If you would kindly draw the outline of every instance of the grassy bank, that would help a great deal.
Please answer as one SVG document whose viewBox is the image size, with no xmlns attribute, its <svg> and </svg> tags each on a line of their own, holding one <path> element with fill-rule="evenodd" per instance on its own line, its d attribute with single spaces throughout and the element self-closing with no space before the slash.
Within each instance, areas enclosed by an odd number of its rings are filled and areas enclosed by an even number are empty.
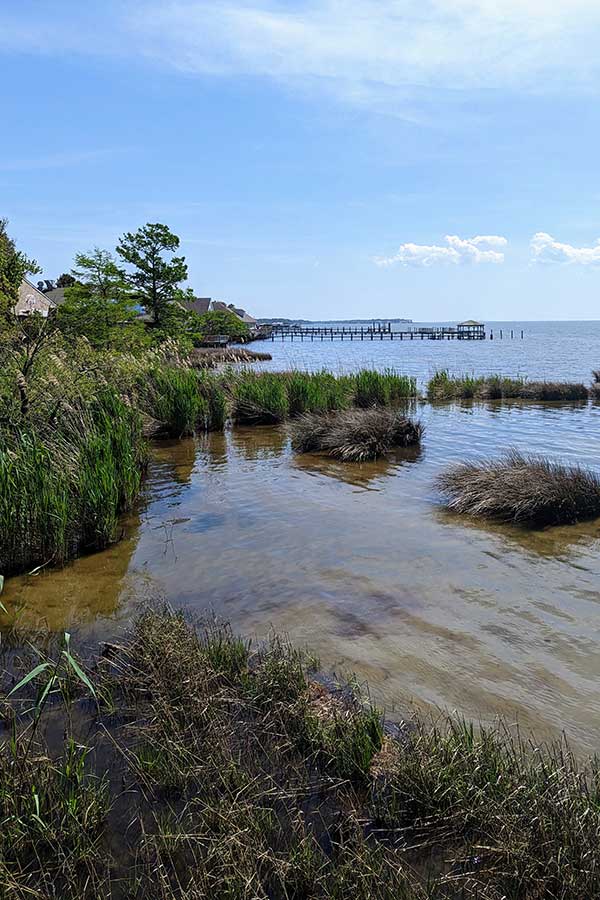
<svg viewBox="0 0 600 900">
<path fill-rule="evenodd" d="M 79 401 L 54 420 L 22 422 L 18 428 L 0 428 L 0 571 L 4 574 L 42 564 L 60 564 L 79 552 L 104 548 L 116 535 L 119 515 L 131 507 L 138 494 L 146 459 L 145 444 L 142 437 L 140 416 L 109 389 L 104 389 L 88 402 Z"/>
<path fill-rule="evenodd" d="M 417 397 L 416 379 L 388 370 L 382 373 L 370 370 L 362 370 L 354 374 L 337 376 L 325 370 L 314 373 L 297 371 L 283 372 L 257 372 L 247 370 L 229 375 L 228 388 L 231 396 L 232 418 L 236 421 L 247 423 L 267 423 L 282 422 L 285 418 L 310 413 L 325 413 L 354 406 L 364 408 L 379 406 L 394 407 Z"/>
<path fill-rule="evenodd" d="M 133 504 L 141 486 L 147 452 L 144 438 L 167 436 L 177 438 L 223 427 L 228 420 L 245 424 L 275 423 L 309 412 L 325 413 L 354 406 L 395 405 L 416 393 L 415 381 L 392 373 L 361 372 L 352 376 L 336 376 L 327 372 L 257 372 L 248 368 L 205 369 L 172 339 L 135 354 L 96 350 L 84 339 L 67 344 L 58 334 L 45 335 L 44 324 L 34 323 L 36 329 L 0 347 L 0 574 L 5 575 L 40 565 L 61 564 L 81 551 L 100 549 L 117 537 L 118 516 Z"/>
<path fill-rule="evenodd" d="M 142 615 L 127 640 L 106 647 L 84 675 L 67 644 L 35 659 L 50 665 L 2 702 L 4 727 L 0 757 L 0 872 L 4 896 L 18 898 L 124 898 L 288 900 L 295 898 L 411 900 L 430 898 L 507 898 L 580 900 L 600 892 L 600 799 L 596 769 L 579 769 L 563 747 L 532 750 L 507 728 L 479 729 L 453 719 L 391 730 L 379 712 L 346 686 L 327 691 L 314 673 L 314 661 L 277 639 L 257 649 L 224 627 L 192 628 L 168 611 Z"/>
<path fill-rule="evenodd" d="M 426 391 L 428 399 L 434 401 L 464 399 L 494 400 L 501 399 L 516 399 L 546 401 L 572 401 L 587 400 L 590 394 L 588 387 L 581 383 L 529 381 L 523 378 L 509 378 L 498 375 L 484 376 L 451 376 L 444 370 L 435 373 L 428 383 Z"/>
</svg>

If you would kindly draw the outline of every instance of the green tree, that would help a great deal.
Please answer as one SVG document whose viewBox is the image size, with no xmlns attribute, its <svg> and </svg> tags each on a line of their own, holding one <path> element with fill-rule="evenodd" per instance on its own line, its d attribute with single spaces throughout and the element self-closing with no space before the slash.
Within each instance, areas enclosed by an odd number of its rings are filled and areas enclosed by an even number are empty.
<svg viewBox="0 0 600 900">
<path fill-rule="evenodd" d="M 124 270 L 120 267 L 110 252 L 96 248 L 89 253 L 77 253 L 72 273 L 73 285 L 65 289 L 65 301 L 57 310 L 57 320 L 62 332 L 69 336 L 85 336 L 96 349 L 131 347 L 139 342 L 143 328 L 137 321 L 137 312 Z"/>
<path fill-rule="evenodd" d="M 132 233 L 128 232 L 123 235 L 117 247 L 117 254 L 133 268 L 127 275 L 135 300 L 153 315 L 155 325 L 160 328 L 164 327 L 170 317 L 169 307 L 178 296 L 179 284 L 187 279 L 187 267 L 184 257 L 171 255 L 178 249 L 180 242 L 178 237 L 171 232 L 167 226 L 159 223 L 149 223 Z"/>
<path fill-rule="evenodd" d="M 232 341 L 243 341 L 249 336 L 249 328 L 232 310 L 216 310 L 194 316 L 194 331 L 198 333 L 201 337 L 206 337 L 210 335 L 227 335 Z"/>
<path fill-rule="evenodd" d="M 68 273 L 63 273 L 56 279 L 56 288 L 63 288 L 72 287 L 76 282 L 76 280 L 72 274 Z"/>
<path fill-rule="evenodd" d="M 26 274 L 35 274 L 41 271 L 36 262 L 17 249 L 14 242 L 7 233 L 7 219 L 0 219 L 0 321 L 5 329 L 12 317 L 13 308 L 18 299 L 18 291 L 21 283 Z"/>
</svg>

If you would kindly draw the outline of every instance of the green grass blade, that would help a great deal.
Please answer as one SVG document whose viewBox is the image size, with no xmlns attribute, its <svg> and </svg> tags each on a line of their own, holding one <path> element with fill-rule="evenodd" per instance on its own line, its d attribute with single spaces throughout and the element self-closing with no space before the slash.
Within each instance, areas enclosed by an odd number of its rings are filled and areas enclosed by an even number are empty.
<svg viewBox="0 0 600 900">
<path fill-rule="evenodd" d="M 16 685 L 12 688 L 7 697 L 9 697 L 30 682 L 42 672 L 49 668 L 50 664 L 48 661 L 37 666 L 32 670 Z"/>
</svg>

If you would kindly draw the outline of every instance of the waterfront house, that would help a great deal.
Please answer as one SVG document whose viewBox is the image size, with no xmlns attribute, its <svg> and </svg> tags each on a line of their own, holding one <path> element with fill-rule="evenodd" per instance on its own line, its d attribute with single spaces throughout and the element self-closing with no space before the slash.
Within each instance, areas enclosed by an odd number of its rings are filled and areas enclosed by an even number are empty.
<svg viewBox="0 0 600 900">
<path fill-rule="evenodd" d="M 44 318 L 48 318 L 56 309 L 57 305 L 53 299 L 33 285 L 27 279 L 23 279 L 18 292 L 18 299 L 13 311 L 18 318 L 25 318 L 36 314 L 40 315 Z"/>
</svg>

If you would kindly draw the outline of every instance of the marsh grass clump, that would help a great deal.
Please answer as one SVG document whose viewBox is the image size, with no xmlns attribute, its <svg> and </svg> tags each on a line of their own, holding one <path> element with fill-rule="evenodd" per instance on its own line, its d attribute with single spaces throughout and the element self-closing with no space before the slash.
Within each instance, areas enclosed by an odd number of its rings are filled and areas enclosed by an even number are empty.
<svg viewBox="0 0 600 900">
<path fill-rule="evenodd" d="M 327 415 L 305 414 L 289 424 L 293 449 L 300 453 L 315 452 L 325 454 L 344 461 L 359 462 L 384 456 L 397 447 L 404 447 L 418 443 L 423 435 L 423 426 L 394 410 L 374 407 L 369 409 L 352 409 Z"/>
<path fill-rule="evenodd" d="M 432 724 L 418 722 L 406 741 L 395 746 L 383 773 L 373 780 L 372 812 L 381 829 L 402 827 L 411 841 L 449 848 L 452 877 L 461 897 L 572 898 L 597 896 L 600 886 L 597 845 L 600 836 L 599 793 L 600 785 L 596 762 L 587 769 L 579 769 L 564 743 L 541 748 L 525 742 L 514 728 L 500 724 L 495 728 L 476 727 L 460 719 L 443 718 Z"/>
<path fill-rule="evenodd" d="M 416 378 L 399 374 L 390 368 L 381 372 L 374 370 L 362 369 L 353 376 L 354 386 L 354 405 L 361 408 L 368 408 L 374 406 L 397 406 L 402 402 L 417 397 Z"/>
<path fill-rule="evenodd" d="M 516 399 L 543 401 L 579 401 L 588 399 L 589 389 L 582 383 L 539 381 L 529 381 L 524 378 L 511 378 L 498 375 L 480 376 L 469 375 L 451 376 L 446 369 L 435 373 L 429 381 L 427 387 L 427 398 L 433 401 L 467 399 L 489 400 Z"/>
<path fill-rule="evenodd" d="M 119 515 L 131 507 L 139 491 L 146 460 L 146 451 L 139 414 L 121 401 L 114 391 L 104 390 L 93 401 L 70 406 L 51 428 L 37 421 L 24 421 L 18 427 L 0 430 L 0 571 L 4 574 L 41 564 L 61 564 L 81 550 L 102 549 L 115 538 Z"/>
<path fill-rule="evenodd" d="M 199 388 L 198 374 L 190 368 L 165 365 L 158 365 L 143 374 L 137 386 L 139 402 L 145 412 L 161 425 L 166 433 L 174 438 L 193 434 L 207 414 L 207 402 Z"/>
<path fill-rule="evenodd" d="M 245 370 L 239 373 L 229 373 L 228 382 L 231 395 L 231 413 L 233 420 L 241 424 L 277 424 L 287 417 L 289 410 L 288 394 L 285 379 L 280 373 L 263 372 L 259 373 L 251 370 Z"/>
<path fill-rule="evenodd" d="M 249 350 L 245 347 L 239 346 L 234 347 L 218 348 L 195 348 L 191 351 L 190 358 L 190 365 L 195 368 L 202 369 L 213 369 L 219 366 L 266 361 L 270 361 L 273 356 L 269 353 Z"/>
<path fill-rule="evenodd" d="M 352 401 L 352 379 L 348 376 L 338 376 L 326 371 L 312 373 L 308 372 L 293 371 L 287 375 L 286 383 L 290 416 L 296 416 L 308 412 L 322 413 L 346 408 Z"/>
<path fill-rule="evenodd" d="M 600 475 L 577 466 L 558 463 L 542 457 L 522 455 L 514 450 L 497 460 L 459 464 L 442 474 L 437 481 L 437 486 L 445 497 L 448 508 L 459 513 L 535 527 L 574 523 L 600 516 Z"/>
</svg>

